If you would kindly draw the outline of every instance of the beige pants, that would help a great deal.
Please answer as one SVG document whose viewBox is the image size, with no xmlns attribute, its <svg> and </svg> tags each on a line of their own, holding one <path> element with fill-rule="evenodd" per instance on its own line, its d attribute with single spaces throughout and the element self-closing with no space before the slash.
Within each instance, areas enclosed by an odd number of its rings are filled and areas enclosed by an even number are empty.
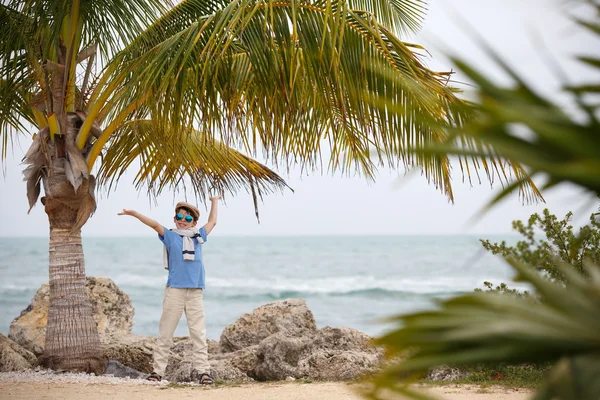
<svg viewBox="0 0 600 400">
<path fill-rule="evenodd" d="M 205 317 L 203 305 L 203 289 L 183 289 L 166 287 L 163 303 L 163 310 L 159 325 L 159 335 L 154 354 L 154 371 L 159 375 L 163 376 L 168 363 L 169 353 L 174 332 L 180 320 L 183 311 L 185 311 L 193 347 L 192 361 L 195 369 L 200 373 L 210 373 L 210 366 L 208 360 L 208 350 L 205 323 Z"/>
</svg>

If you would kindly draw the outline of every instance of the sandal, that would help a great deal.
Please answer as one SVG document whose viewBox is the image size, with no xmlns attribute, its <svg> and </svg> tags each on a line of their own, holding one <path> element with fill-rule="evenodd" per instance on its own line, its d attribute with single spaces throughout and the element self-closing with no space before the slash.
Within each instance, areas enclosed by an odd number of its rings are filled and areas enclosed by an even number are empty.
<svg viewBox="0 0 600 400">
<path fill-rule="evenodd" d="M 200 376 L 199 380 L 199 384 L 204 385 L 210 385 L 214 384 L 214 379 L 207 373 L 202 373 Z"/>
<path fill-rule="evenodd" d="M 148 381 L 159 382 L 162 380 L 162 377 L 155 372 L 154 371 L 146 378 Z"/>
</svg>

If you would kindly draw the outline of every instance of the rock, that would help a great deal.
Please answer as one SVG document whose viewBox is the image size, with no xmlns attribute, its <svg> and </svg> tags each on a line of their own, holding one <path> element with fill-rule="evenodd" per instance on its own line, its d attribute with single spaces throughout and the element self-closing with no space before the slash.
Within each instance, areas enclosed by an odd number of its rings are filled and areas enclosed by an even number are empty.
<svg viewBox="0 0 600 400">
<path fill-rule="evenodd" d="M 316 325 L 313 314 L 308 308 L 305 301 L 300 299 L 287 299 L 287 300 L 269 303 L 257 308 L 251 314 L 245 314 L 233 323 L 225 328 L 220 337 L 220 347 L 222 352 L 231 352 L 245 348 L 250 346 L 259 344 L 262 340 L 278 332 L 287 332 L 289 335 L 298 336 L 316 331 Z"/>
<path fill-rule="evenodd" d="M 258 308 L 251 314 L 246 314 L 228 327 L 222 336 L 227 344 L 209 340 L 209 361 L 214 379 L 224 381 L 277 380 L 306 378 L 324 380 L 350 380 L 378 369 L 383 355 L 383 351 L 372 346 L 370 337 L 356 330 L 344 327 L 338 328 L 327 327 L 316 329 L 313 316 L 303 300 L 286 300 L 280 302 L 270 303 Z M 110 341 L 102 340 L 107 356 L 139 371 L 149 373 L 152 369 L 152 355 L 155 343 L 155 338 L 132 335 L 110 337 Z M 192 362 L 192 343 L 189 337 L 175 337 L 164 379 L 175 382 L 196 382 L 198 378 Z"/>
<path fill-rule="evenodd" d="M 224 353 L 230 356 L 228 359 L 231 364 L 240 371 L 249 377 L 254 377 L 256 369 L 259 363 L 259 360 L 257 355 L 258 345 L 254 345 L 241 350 L 237 351 L 233 353 Z"/>
<path fill-rule="evenodd" d="M 124 378 L 128 377 L 134 379 L 142 378 L 145 374 L 132 368 L 128 367 L 124 365 L 118 361 L 114 360 L 108 360 L 106 368 L 105 375 L 111 375 L 115 377 Z"/>
<path fill-rule="evenodd" d="M 383 357 L 383 351 L 374 347 L 369 336 L 356 330 L 344 327 L 340 328 L 325 327 L 317 330 L 313 316 L 303 300 L 290 299 L 282 301 L 270 303 L 257 308 L 250 314 L 244 315 L 223 331 L 220 342 L 221 353 L 213 354 L 211 360 L 220 365 L 230 365 L 251 378 L 258 380 L 277 380 L 307 378 L 326 380 L 350 380 L 377 370 Z"/>
<path fill-rule="evenodd" d="M 214 379 L 226 381 L 247 381 L 251 380 L 244 370 L 253 371 L 257 363 L 255 352 L 257 346 L 230 353 L 221 353 L 219 350 L 219 342 L 208 339 L 209 353 L 209 362 L 211 366 L 210 372 Z M 176 337 L 172 346 L 167 368 L 165 372 L 165 378 L 170 381 L 179 382 L 196 382 L 199 380 L 198 371 L 194 371 L 192 360 L 193 345 L 189 337 Z"/>
<path fill-rule="evenodd" d="M 113 281 L 105 277 L 86 277 L 86 283 L 94 317 L 97 324 L 100 336 L 126 335 L 131 332 L 133 321 L 134 310 L 128 295 L 119 289 Z M 44 283 L 34 296 L 31 304 L 16 318 L 11 323 L 9 333 L 10 338 L 28 350 L 37 355 L 41 355 L 44 349 L 49 301 L 49 285 Z"/>
<path fill-rule="evenodd" d="M 211 373 L 215 379 L 225 381 L 276 380 L 307 378 L 325 380 L 349 380 L 373 371 L 379 367 L 382 359 L 382 351 L 372 346 L 370 337 L 354 329 L 325 327 L 317 330 L 312 312 L 308 309 L 304 300 L 288 299 L 266 304 L 243 316 L 223 330 L 220 342 L 208 340 L 208 350 Z M 130 334 L 134 312 L 129 299 L 109 278 L 89 277 L 87 281 L 90 299 L 98 326 L 105 357 L 110 360 L 108 373 L 122 376 L 139 377 L 153 371 L 153 352 L 157 338 Z M 16 342 L 38 354 L 43 352 L 48 304 L 48 285 L 43 285 L 36 294 L 30 306 L 11 324 L 10 335 Z M 176 382 L 197 382 L 199 371 L 194 370 L 192 360 L 192 343 L 188 337 L 176 337 L 174 341 L 164 379 Z M 24 362 L 18 357 L 11 357 L 10 368 L 31 368 L 36 358 L 22 348 Z M 4 361 L 5 355 L 4 349 L 2 355 Z"/>
<path fill-rule="evenodd" d="M 357 351 L 378 352 L 371 343 L 372 339 L 371 337 L 355 329 L 344 327 L 332 327 L 326 326 L 318 330 L 317 334 L 314 339 L 316 341 L 313 343 L 316 348 L 322 349 L 344 351 Z"/>
<path fill-rule="evenodd" d="M 153 352 L 156 339 L 152 337 L 130 334 L 119 336 L 107 336 L 101 337 L 102 346 L 105 357 L 111 360 L 115 360 L 130 368 L 144 373 L 148 373 L 152 372 Z"/>
<path fill-rule="evenodd" d="M 98 326 L 98 331 L 101 336 L 112 335 L 125 335 L 131 333 L 133 323 L 134 309 L 129 296 L 118 287 L 112 280 L 106 277 L 87 277 L 86 285 L 88 288 L 89 297 L 92 307 L 93 314 Z"/>
<path fill-rule="evenodd" d="M 121 363 L 125 366 L 146 374 L 153 371 L 153 353 L 157 338 L 130 334 L 129 335 L 105 337 L 102 338 L 102 344 L 105 356 Z M 170 355 L 165 375 L 165 379 L 176 382 L 193 382 L 199 380 L 193 378 L 192 357 L 192 343 L 190 337 L 174 337 Z M 216 361 L 215 365 L 223 378 L 219 380 L 248 380 L 248 376 L 229 363 Z M 213 356 L 212 352 L 216 352 L 215 356 L 220 356 L 218 341 L 208 340 L 209 350 L 209 358 Z M 248 351 L 244 350 L 238 353 L 229 353 L 230 358 L 235 357 L 241 358 Z M 241 366 L 245 364 L 240 362 Z"/>
<path fill-rule="evenodd" d="M 208 346 L 208 353 L 211 354 L 217 354 L 221 352 L 220 345 L 219 341 L 218 341 L 210 339 L 207 340 Z"/>
<path fill-rule="evenodd" d="M 191 361 L 185 361 L 181 360 L 178 356 L 170 356 L 168 364 L 164 376 L 165 379 L 172 382 L 192 382 L 197 381 L 196 377 L 197 373 L 194 369 Z"/>
<path fill-rule="evenodd" d="M 191 339 L 188 337 L 173 337 L 173 344 L 170 351 L 182 359 L 185 358 L 191 358 L 192 354 L 192 349 L 193 345 Z"/>
<path fill-rule="evenodd" d="M 42 354 L 44 350 L 46 328 L 49 300 L 49 284 L 44 284 L 35 294 L 31 303 L 26 309 L 21 312 L 20 316 L 14 319 L 11 323 L 9 330 L 9 337 L 24 348 L 36 355 Z"/>
<path fill-rule="evenodd" d="M 270 380 L 282 380 L 289 376 L 297 378 L 303 377 L 299 370 L 298 365 L 303 355 L 310 354 L 311 344 L 314 335 L 299 337 L 290 336 L 285 331 L 271 336 L 261 342 L 257 351 L 258 364 L 255 370 L 254 378 L 261 381 Z"/>
<path fill-rule="evenodd" d="M 314 344 L 318 350 L 310 357 L 305 358 L 301 363 L 301 367 L 305 365 L 309 367 L 305 374 L 313 379 L 334 380 L 348 380 L 376 372 L 380 367 L 384 357 L 384 349 L 380 347 L 375 347 L 370 336 L 352 328 L 344 327 L 330 327 L 326 326 L 318 331 Z M 327 360 L 327 365 L 323 364 L 320 360 Z"/>
<path fill-rule="evenodd" d="M 177 355 L 173 355 L 169 358 L 169 362 L 165 372 L 165 379 L 175 382 L 198 382 L 200 377 L 201 371 L 194 370 L 193 363 L 189 360 L 180 359 Z M 243 382 L 252 380 L 245 373 L 241 371 L 228 359 L 222 360 L 209 360 L 211 370 L 210 372 L 213 379 L 223 381 L 236 381 Z"/>
<path fill-rule="evenodd" d="M 215 380 L 220 381 L 229 381 L 246 382 L 254 380 L 251 378 L 232 363 L 231 360 L 224 360 L 222 361 L 210 361 L 211 367 L 211 374 Z"/>
<path fill-rule="evenodd" d="M 318 350 L 299 361 L 298 365 L 299 376 L 300 375 L 314 379 L 331 381 L 350 380 L 355 379 L 364 375 L 375 372 L 378 368 L 379 362 L 379 358 L 375 355 L 366 352 L 356 351 L 344 351 Z"/>
<path fill-rule="evenodd" d="M 426 379 L 436 381 L 452 381 L 460 379 L 466 376 L 467 374 L 460 371 L 458 368 L 443 365 L 429 370 Z"/>
<path fill-rule="evenodd" d="M 357 330 L 345 327 L 330 327 L 326 326 L 318 331 L 312 344 L 313 348 L 311 354 L 302 358 L 298 365 L 300 374 L 313 379 L 338 381 L 355 379 L 363 375 L 375 372 L 379 367 L 383 357 L 383 349 L 378 349 L 371 344 L 371 337 Z"/>
<path fill-rule="evenodd" d="M 190 338 L 186 336 L 187 337 L 173 337 L 173 345 L 170 350 L 178 355 L 183 358 L 191 358 L 192 354 L 193 346 L 192 342 Z M 209 354 L 220 354 L 219 342 L 214 340 L 208 339 L 207 341 Z"/>
<path fill-rule="evenodd" d="M 258 365 L 255 370 L 254 378 L 258 380 L 282 380 L 290 376 L 296 378 L 307 378 L 323 380 L 349 380 L 373 372 L 379 368 L 383 355 L 383 351 L 374 347 L 370 341 L 370 337 L 356 330 L 344 327 L 340 328 L 325 327 L 314 333 L 300 337 L 292 337 L 284 333 L 279 333 L 271 336 L 260 343 L 257 351 Z"/>
<path fill-rule="evenodd" d="M 4 335 L 0 333 L 0 372 L 4 372 L 21 371 L 26 369 L 30 369 L 38 365 L 38 361 L 34 354 L 26 350 L 15 342 Z"/>
</svg>

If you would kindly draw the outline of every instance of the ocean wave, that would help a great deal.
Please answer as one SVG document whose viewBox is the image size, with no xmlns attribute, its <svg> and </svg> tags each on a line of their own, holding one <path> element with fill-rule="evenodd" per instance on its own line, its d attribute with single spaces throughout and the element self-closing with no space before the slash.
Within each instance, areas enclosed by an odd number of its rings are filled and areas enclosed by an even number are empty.
<svg viewBox="0 0 600 400">
<path fill-rule="evenodd" d="M 233 296 L 233 291 L 238 290 L 240 295 L 263 295 L 267 296 L 279 293 L 341 295 L 438 295 L 458 293 L 466 291 L 471 291 L 480 284 L 480 279 L 458 279 L 447 277 L 441 277 L 434 279 L 425 279 L 421 280 L 396 278 L 397 279 L 384 279 L 371 276 L 349 276 L 345 277 L 332 277 L 301 279 L 285 279 L 281 278 L 269 279 L 229 279 L 217 278 L 209 279 L 207 283 L 207 289 Z"/>
<path fill-rule="evenodd" d="M 165 273 L 157 276 L 149 275 L 140 275 L 136 274 L 124 273 L 114 276 L 113 277 L 109 276 L 119 287 L 123 286 L 124 287 L 151 288 L 160 288 L 165 286 L 167 279 L 166 270 Z"/>
<path fill-rule="evenodd" d="M 435 292 L 431 292 L 426 294 L 403 291 L 398 291 L 382 289 L 367 289 L 363 290 L 351 290 L 346 292 L 326 293 L 321 292 L 317 293 L 313 292 L 289 291 L 269 291 L 250 293 L 233 293 L 226 291 L 213 290 L 209 292 L 211 298 L 236 301 L 249 300 L 280 300 L 288 298 L 305 298 L 314 296 L 341 297 L 357 297 L 380 298 L 409 298 L 420 297 L 431 298 L 446 297 L 463 293 L 459 291 Z"/>
<path fill-rule="evenodd" d="M 38 284 L 33 284 L 30 282 L 23 283 L 9 282 L 5 282 L 0 285 L 0 290 L 10 292 L 25 292 L 36 291 L 40 288 L 42 284 L 47 282 L 41 282 Z"/>
<path fill-rule="evenodd" d="M 222 298 L 236 299 L 261 297 L 267 299 L 278 299 L 290 297 L 302 297 L 319 295 L 338 296 L 402 297 L 407 296 L 439 297 L 473 291 L 477 287 L 481 287 L 483 280 L 489 280 L 495 282 L 505 281 L 505 279 L 489 277 L 461 277 L 441 276 L 434 278 L 417 279 L 413 278 L 383 278 L 379 277 L 354 275 L 338 277 L 289 278 L 277 277 L 242 279 L 231 279 L 220 277 L 208 277 L 206 289 L 216 296 Z M 123 272 L 117 275 L 109 276 L 118 286 L 125 290 L 140 289 L 159 289 L 164 288 L 166 281 L 166 274 L 154 275 L 141 275 L 133 273 Z M 11 292 L 27 292 L 39 289 L 41 283 L 36 285 L 29 282 L 22 284 L 18 282 L 2 282 L 0 286 L 0 290 Z"/>
<path fill-rule="evenodd" d="M 401 295 L 405 294 L 434 295 L 454 294 L 472 290 L 480 286 L 484 280 L 498 281 L 505 280 L 491 277 L 464 277 L 441 276 L 434 278 L 417 279 L 413 278 L 383 278 L 379 277 L 354 275 L 355 276 L 296 278 L 272 277 L 243 279 L 237 278 L 207 277 L 206 289 L 217 293 L 229 296 L 233 296 L 237 294 L 244 296 L 250 295 L 279 296 L 279 293 L 286 293 L 336 295 Z M 163 288 L 167 280 L 165 274 L 145 276 L 131 273 L 122 273 L 111 278 L 120 286 L 131 288 Z"/>
</svg>

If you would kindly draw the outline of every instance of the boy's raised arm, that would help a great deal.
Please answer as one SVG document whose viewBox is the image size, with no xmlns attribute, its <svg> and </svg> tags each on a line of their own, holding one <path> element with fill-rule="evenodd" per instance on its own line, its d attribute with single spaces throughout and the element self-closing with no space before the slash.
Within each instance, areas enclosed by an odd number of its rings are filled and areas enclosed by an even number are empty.
<svg viewBox="0 0 600 400">
<path fill-rule="evenodd" d="M 210 197 L 209 199 L 211 202 L 211 208 L 209 214 L 208 220 L 204 227 L 208 236 L 209 232 L 210 233 L 215 226 L 217 222 L 218 201 L 223 197 L 219 194 L 218 196 Z"/>
<path fill-rule="evenodd" d="M 155 230 L 159 235 L 164 237 L 164 230 L 163 226 L 156 221 L 149 218 L 145 216 L 134 210 L 123 209 L 122 213 L 118 213 L 118 215 L 129 215 L 134 217 L 141 221 L 141 222 Z"/>
</svg>

